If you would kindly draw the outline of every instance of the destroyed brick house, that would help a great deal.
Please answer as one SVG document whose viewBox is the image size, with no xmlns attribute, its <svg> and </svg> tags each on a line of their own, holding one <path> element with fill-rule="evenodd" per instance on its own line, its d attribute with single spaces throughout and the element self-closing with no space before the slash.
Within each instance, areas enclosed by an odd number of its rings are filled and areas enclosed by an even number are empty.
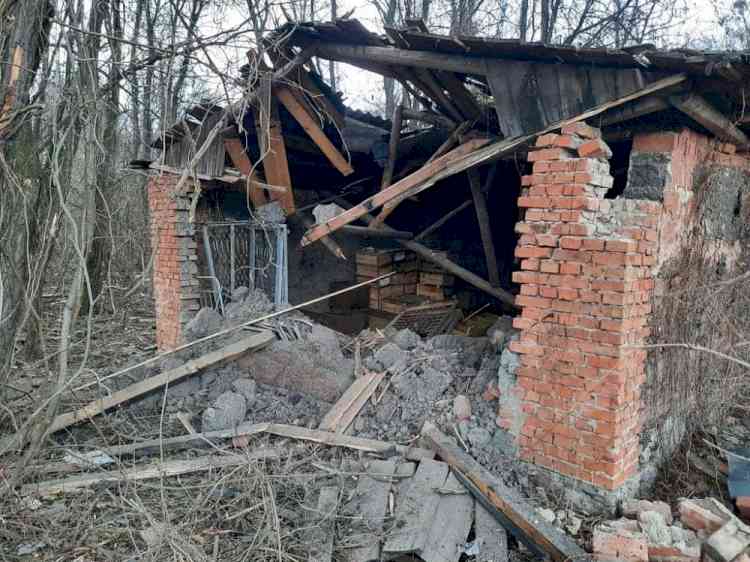
<svg viewBox="0 0 750 562">
<path fill-rule="evenodd" d="M 643 430 L 664 422 L 660 403 L 647 403 L 643 389 L 660 368 L 658 352 L 649 349 L 659 295 L 675 288 L 672 264 L 688 246 L 700 245 L 705 261 L 728 275 L 743 265 L 750 203 L 750 109 L 746 109 L 750 54 L 658 50 L 648 45 L 622 49 L 579 48 L 432 34 L 419 21 L 379 36 L 352 19 L 330 23 L 288 24 L 269 37 L 267 57 L 244 67 L 253 89 L 232 108 L 198 105 L 160 139 L 161 158 L 150 164 L 149 200 L 151 215 L 158 347 L 165 350 L 182 344 L 185 326 L 202 306 L 227 307 L 237 286 L 262 287 L 279 307 L 383 276 L 375 283 L 305 311 L 339 331 L 354 333 L 369 325 L 381 327 L 410 311 L 440 311 L 436 318 L 449 324 L 456 309 L 468 314 L 486 305 L 511 316 L 520 336 L 509 346 L 521 358 L 512 380 L 499 381 L 497 423 L 520 458 L 543 469 L 557 484 L 573 482 L 606 497 L 632 496 L 645 467 L 641 446 Z M 345 63 L 398 82 L 413 103 L 397 109 L 389 121 L 348 109 L 316 72 L 311 57 Z"/>
</svg>

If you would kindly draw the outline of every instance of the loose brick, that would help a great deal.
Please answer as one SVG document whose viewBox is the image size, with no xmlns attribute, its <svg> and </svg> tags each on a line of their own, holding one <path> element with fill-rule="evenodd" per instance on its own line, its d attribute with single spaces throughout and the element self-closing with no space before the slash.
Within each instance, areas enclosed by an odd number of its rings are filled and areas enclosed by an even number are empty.
<svg viewBox="0 0 750 562">
<path fill-rule="evenodd" d="M 608 146 L 602 139 L 598 138 L 596 139 L 592 139 L 584 143 L 578 147 L 578 155 L 584 158 L 597 158 L 608 159 L 612 157 L 611 149 Z"/>
<path fill-rule="evenodd" d="M 577 135 L 586 139 L 595 139 L 601 137 L 601 131 L 598 129 L 590 126 L 584 122 L 576 122 L 563 126 L 561 130 L 563 135 Z"/>
</svg>

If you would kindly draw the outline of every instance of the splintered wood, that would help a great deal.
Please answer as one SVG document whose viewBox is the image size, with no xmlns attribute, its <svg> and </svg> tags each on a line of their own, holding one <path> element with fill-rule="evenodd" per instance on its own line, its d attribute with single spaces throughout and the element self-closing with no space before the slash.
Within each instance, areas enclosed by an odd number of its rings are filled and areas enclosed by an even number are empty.
<svg viewBox="0 0 750 562">
<path fill-rule="evenodd" d="M 320 424 L 319 429 L 341 434 L 345 432 L 359 413 L 385 376 L 385 373 L 369 373 L 356 379 L 324 417 Z"/>
</svg>

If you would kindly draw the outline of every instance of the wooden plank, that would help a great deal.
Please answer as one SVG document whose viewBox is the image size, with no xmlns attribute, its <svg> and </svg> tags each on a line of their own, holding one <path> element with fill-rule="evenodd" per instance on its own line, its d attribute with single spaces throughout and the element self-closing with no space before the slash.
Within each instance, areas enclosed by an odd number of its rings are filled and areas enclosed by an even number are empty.
<svg viewBox="0 0 750 562">
<path fill-rule="evenodd" d="M 451 118 L 458 122 L 464 121 L 467 117 L 461 113 L 454 102 L 446 93 L 443 87 L 439 84 L 431 70 L 417 69 L 414 72 L 417 82 L 414 83 L 437 104 L 438 108 Z"/>
<path fill-rule="evenodd" d="M 447 213 L 437 220 L 414 237 L 414 241 L 418 241 L 428 236 L 438 229 L 462 211 L 473 204 L 473 199 L 469 199 Z"/>
<path fill-rule="evenodd" d="M 210 366 L 215 366 L 237 358 L 249 352 L 263 348 L 276 339 L 271 332 L 263 331 L 210 353 L 189 361 L 179 367 L 164 372 L 134 384 L 115 392 L 108 397 L 95 400 L 75 411 L 58 415 L 52 422 L 49 433 L 55 432 L 100 414 L 113 407 L 196 373 Z"/>
<path fill-rule="evenodd" d="M 539 555 L 548 556 L 556 562 L 563 562 L 576 559 L 583 559 L 586 555 L 585 551 L 561 531 L 543 520 L 536 511 L 517 491 L 507 488 L 502 482 L 446 436 L 432 422 L 426 422 L 422 431 L 422 435 L 441 458 L 450 465 L 459 481 L 486 507 L 498 521 L 519 540 Z"/>
<path fill-rule="evenodd" d="M 343 433 L 348 426 L 345 422 L 357 414 L 361 409 L 384 377 L 386 373 L 369 373 L 356 379 L 347 389 L 339 399 L 325 415 L 319 425 L 318 429 L 326 431 L 330 431 L 338 433 Z"/>
<path fill-rule="evenodd" d="M 396 108 L 393 115 L 390 133 L 388 159 L 382 175 L 381 184 L 381 190 L 386 188 L 391 185 L 392 180 L 398 153 L 402 124 L 403 104 L 399 104 Z"/>
<path fill-rule="evenodd" d="M 679 96 L 670 96 L 669 101 L 672 105 L 708 130 L 721 140 L 735 144 L 739 148 L 744 149 L 750 145 L 750 140 L 745 133 L 738 128 L 733 122 L 714 107 L 703 97 L 695 93 L 690 93 Z"/>
<path fill-rule="evenodd" d="M 346 126 L 344 117 L 333 103 L 324 95 L 308 72 L 301 68 L 299 68 L 300 71 L 297 77 L 298 82 L 307 95 L 319 108 L 323 114 L 334 122 L 340 131 Z"/>
<path fill-rule="evenodd" d="M 432 522 L 441 498 L 434 490 L 442 487 L 448 475 L 448 465 L 444 463 L 430 460 L 422 460 L 414 476 L 410 481 L 404 497 L 399 497 L 396 513 L 396 521 L 393 529 L 383 548 L 384 553 L 392 554 L 421 553 L 425 547 L 428 540 Z"/>
<path fill-rule="evenodd" d="M 333 555 L 333 547 L 335 531 L 335 523 L 340 491 L 337 486 L 327 486 L 320 489 L 317 505 L 317 509 L 312 515 L 309 535 L 307 541 L 310 546 L 309 562 L 331 562 Z"/>
<path fill-rule="evenodd" d="M 152 463 L 147 465 L 104 472 L 89 473 L 65 478 L 24 485 L 21 489 L 21 494 L 32 494 L 46 496 L 72 492 L 86 488 L 93 485 L 101 485 L 107 483 L 130 482 L 157 478 L 161 478 L 246 464 L 254 460 L 273 458 L 279 458 L 281 453 L 276 449 L 255 449 L 244 455 L 213 455 L 194 459 Z"/>
<path fill-rule="evenodd" d="M 338 434 L 329 432 L 282 424 L 268 424 L 264 432 L 279 436 L 320 443 L 331 446 L 344 447 L 385 456 L 401 455 L 410 460 L 430 459 L 434 457 L 433 451 L 416 447 L 409 447 L 376 440 Z"/>
<path fill-rule="evenodd" d="M 644 98 L 633 104 L 624 106 L 611 112 L 606 113 L 596 124 L 602 127 L 618 123 L 668 109 L 670 105 L 664 98 L 657 96 L 653 96 Z"/>
<path fill-rule="evenodd" d="M 471 121 L 465 121 L 456 127 L 455 127 L 449 136 L 430 157 L 425 163 L 430 163 L 447 152 L 456 144 L 457 144 L 461 136 L 468 130 L 471 125 Z"/>
<path fill-rule="evenodd" d="M 352 174 L 354 170 L 346 159 L 333 144 L 313 117 L 308 112 L 287 87 L 278 86 L 273 90 L 278 99 L 291 114 L 330 162 L 339 172 L 345 176 Z"/>
<path fill-rule="evenodd" d="M 490 284 L 497 288 L 500 284 L 500 279 L 490 220 L 485 195 L 482 190 L 478 168 L 467 169 L 470 186 L 484 250 Z"/>
<path fill-rule="evenodd" d="M 380 545 L 383 535 L 384 524 L 387 513 L 388 501 L 392 486 L 391 480 L 396 470 L 396 462 L 392 460 L 374 460 L 367 465 L 366 473 L 359 477 L 355 494 L 347 507 L 347 513 L 351 513 L 354 525 L 356 546 L 346 549 L 345 556 L 349 562 L 371 562 L 380 561 Z"/>
<path fill-rule="evenodd" d="M 356 417 L 373 394 L 385 376 L 385 373 L 375 373 L 370 382 L 360 395 L 356 397 L 351 405 L 346 409 L 338 423 L 336 428 L 336 432 L 341 434 L 345 433 Z"/>
<path fill-rule="evenodd" d="M 497 521 L 482 504 L 476 501 L 475 506 L 474 526 L 475 530 L 475 541 L 478 541 L 480 550 L 476 558 L 476 562 L 507 562 L 508 556 L 507 532 Z"/>
<path fill-rule="evenodd" d="M 407 197 L 420 192 L 434 184 L 436 176 L 462 157 L 485 145 L 489 141 L 485 139 L 472 139 L 420 169 L 348 210 L 343 212 L 326 222 L 318 225 L 306 232 L 301 241 L 301 245 L 305 246 L 357 219 L 367 212 L 399 197 Z"/>
<path fill-rule="evenodd" d="M 439 492 L 440 498 L 427 540 L 420 556 L 426 562 L 458 562 L 471 529 L 474 516 L 474 500 L 451 472 L 448 476 L 442 488 Z"/>
<path fill-rule="evenodd" d="M 265 192 L 260 187 L 257 182 L 257 176 L 250 160 L 240 140 L 241 139 L 224 139 L 224 145 L 226 150 L 235 167 L 243 174 L 247 177 L 246 189 L 251 202 L 256 209 L 271 202 Z"/>
<path fill-rule="evenodd" d="M 278 114 L 278 107 L 276 99 L 271 96 L 267 107 L 263 100 L 264 96 L 258 96 L 261 101 L 260 118 L 256 120 L 256 131 L 261 151 L 264 174 L 267 182 L 273 185 L 282 186 L 288 189 L 288 193 L 272 193 L 271 198 L 279 202 L 287 216 L 295 214 L 295 206 L 287 155 L 281 124 Z"/>
</svg>

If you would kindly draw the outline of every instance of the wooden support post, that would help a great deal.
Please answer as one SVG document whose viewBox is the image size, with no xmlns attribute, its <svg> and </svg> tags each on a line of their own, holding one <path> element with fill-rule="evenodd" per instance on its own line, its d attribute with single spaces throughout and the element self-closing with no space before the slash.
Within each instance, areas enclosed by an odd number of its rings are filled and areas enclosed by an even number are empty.
<svg viewBox="0 0 750 562">
<path fill-rule="evenodd" d="M 272 193 L 272 200 L 278 200 L 287 216 L 295 214 L 295 207 L 288 162 L 281 124 L 278 113 L 278 107 L 276 99 L 272 97 L 268 100 L 268 108 L 263 101 L 264 96 L 260 96 L 260 118 L 256 122 L 257 135 L 261 149 L 263 167 L 266 180 L 269 184 L 285 187 L 289 190 L 285 193 Z"/>
<path fill-rule="evenodd" d="M 438 229 L 452 218 L 468 207 L 473 204 L 473 198 L 465 201 L 460 205 L 443 216 L 414 237 L 414 241 L 418 241 L 428 236 Z"/>
<path fill-rule="evenodd" d="M 392 180 L 398 153 L 398 149 L 402 124 L 403 104 L 399 104 L 396 108 L 392 120 L 389 142 L 389 149 L 388 160 L 384 169 L 381 184 L 381 190 L 386 188 L 391 185 Z"/>
<path fill-rule="evenodd" d="M 313 117 L 300 102 L 289 88 L 285 87 L 277 86 L 274 90 L 275 95 L 284 106 L 288 110 L 334 167 L 345 176 L 351 175 L 354 171 L 350 164 L 333 144 Z"/>
<path fill-rule="evenodd" d="M 470 168 L 467 172 L 483 245 L 488 272 L 489 282 L 495 287 L 500 286 L 500 281 L 497 261 L 492 232 L 490 219 L 487 207 L 485 195 L 482 190 L 478 168 Z"/>
<path fill-rule="evenodd" d="M 270 201 L 263 189 L 258 185 L 257 175 L 254 170 L 251 162 L 240 140 L 241 139 L 225 139 L 224 145 L 227 152 L 235 166 L 243 175 L 247 176 L 246 185 L 247 194 L 254 208 L 258 208 L 269 203 Z"/>
<path fill-rule="evenodd" d="M 503 482 L 487 470 L 446 436 L 432 422 L 426 422 L 422 430 L 422 436 L 435 451 L 442 460 L 451 466 L 453 473 L 472 495 L 511 533 L 533 551 L 543 557 L 548 556 L 555 562 L 567 562 L 573 560 L 584 560 L 587 556 L 585 551 L 561 531 L 541 518 L 535 509 L 514 490 L 507 488 Z"/>
<path fill-rule="evenodd" d="M 747 149 L 750 144 L 750 140 L 745 133 L 738 128 L 733 122 L 714 107 L 706 100 L 695 92 L 679 96 L 672 96 L 668 99 L 673 106 L 690 117 L 725 142 L 730 142 L 741 148 Z"/>
</svg>

